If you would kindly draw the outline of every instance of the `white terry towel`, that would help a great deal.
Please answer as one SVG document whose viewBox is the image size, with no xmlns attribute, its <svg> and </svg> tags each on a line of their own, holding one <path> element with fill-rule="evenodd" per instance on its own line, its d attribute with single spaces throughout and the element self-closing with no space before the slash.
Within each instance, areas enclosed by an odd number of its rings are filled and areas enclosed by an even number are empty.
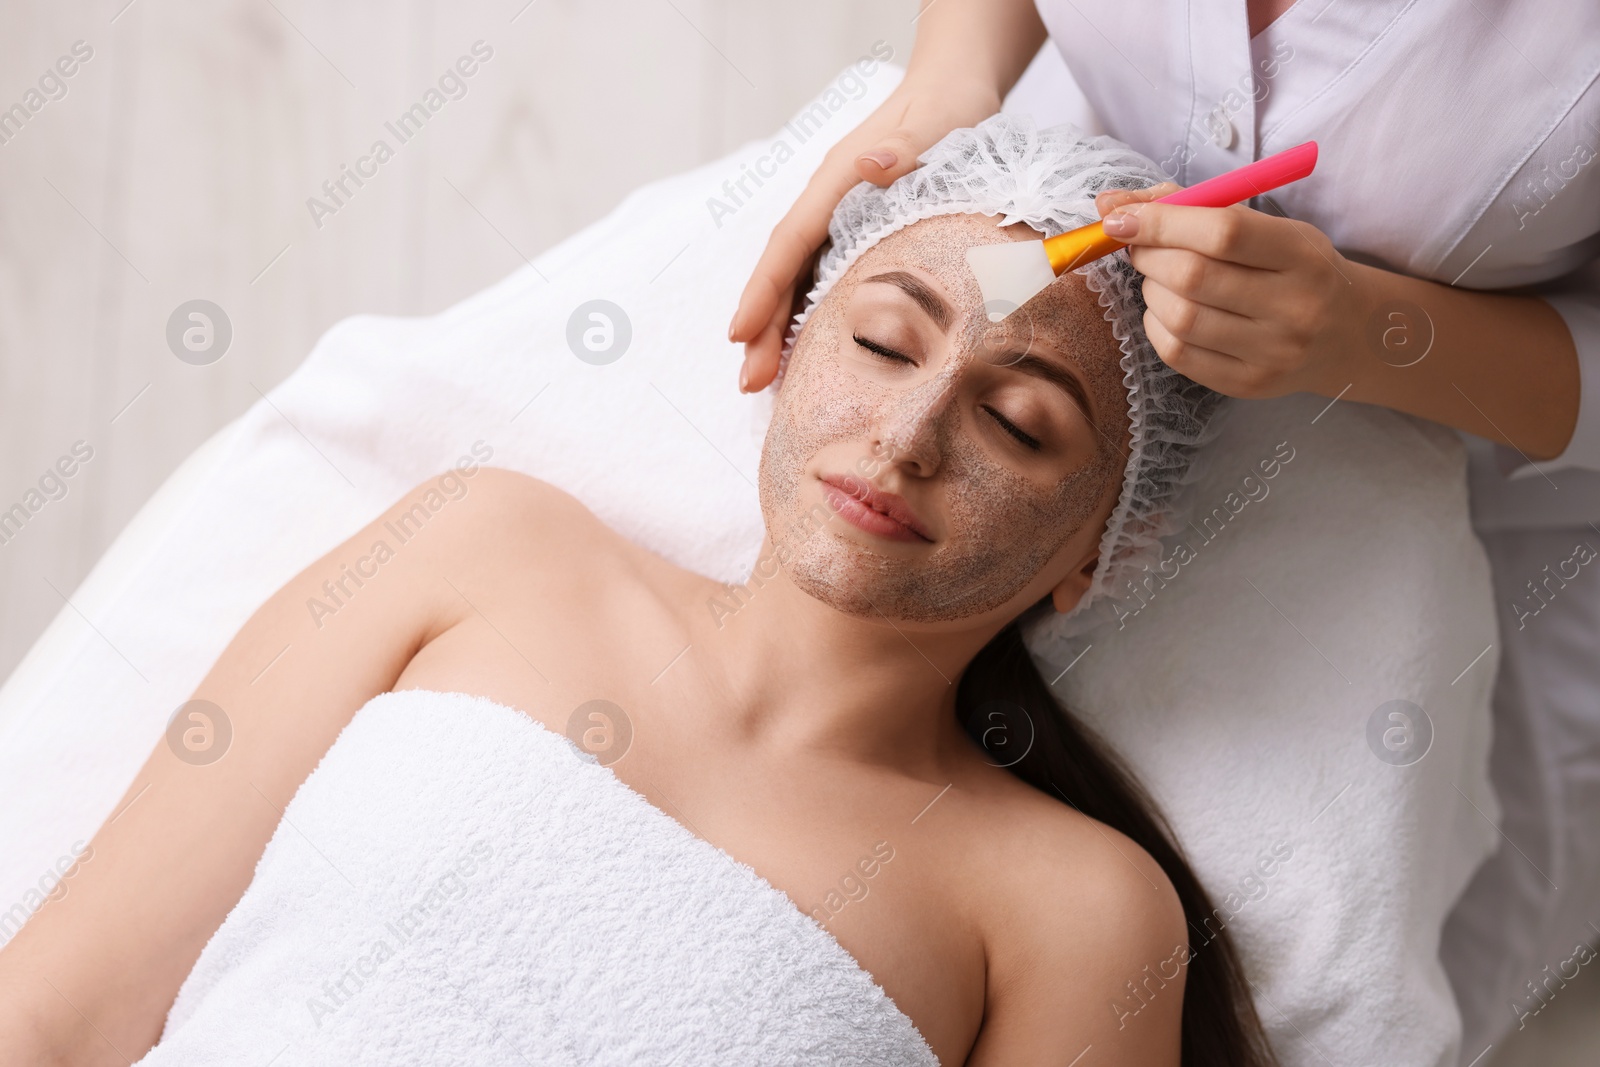
<svg viewBox="0 0 1600 1067">
<path fill-rule="evenodd" d="M 856 1064 L 937 1067 L 938 1060 L 912 1023 L 828 931 L 750 868 L 691 832 L 566 739 L 511 708 L 467 694 L 408 690 L 378 695 L 360 710 L 291 801 L 243 897 L 208 943 L 169 1014 L 163 1039 L 141 1065 L 472 1065 Z"/>
</svg>

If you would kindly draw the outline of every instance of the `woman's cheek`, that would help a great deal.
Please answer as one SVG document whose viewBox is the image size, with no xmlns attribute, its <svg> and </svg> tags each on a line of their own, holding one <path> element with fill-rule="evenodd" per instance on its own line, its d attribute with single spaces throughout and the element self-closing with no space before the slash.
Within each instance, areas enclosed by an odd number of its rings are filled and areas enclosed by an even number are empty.
<svg viewBox="0 0 1600 1067">
<path fill-rule="evenodd" d="M 883 387 L 866 380 L 842 366 L 835 353 L 818 353 L 822 357 L 811 363 L 802 393 L 803 401 L 797 414 L 804 419 L 815 434 L 832 438 L 844 436 L 864 436 L 872 430 L 874 413 L 883 405 Z"/>
</svg>

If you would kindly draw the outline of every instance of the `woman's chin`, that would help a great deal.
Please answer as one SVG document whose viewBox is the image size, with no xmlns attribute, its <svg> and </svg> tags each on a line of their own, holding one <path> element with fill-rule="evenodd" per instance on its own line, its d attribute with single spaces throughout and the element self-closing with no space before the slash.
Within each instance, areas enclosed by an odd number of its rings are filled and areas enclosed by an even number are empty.
<svg viewBox="0 0 1600 1067">
<path fill-rule="evenodd" d="M 789 580 L 802 592 L 844 614 L 925 628 L 930 624 L 968 623 L 1007 604 L 1015 592 L 973 585 L 941 574 L 924 559 L 892 558 L 852 543 L 846 551 L 836 544 L 826 553 L 801 552 L 788 566 Z"/>
</svg>

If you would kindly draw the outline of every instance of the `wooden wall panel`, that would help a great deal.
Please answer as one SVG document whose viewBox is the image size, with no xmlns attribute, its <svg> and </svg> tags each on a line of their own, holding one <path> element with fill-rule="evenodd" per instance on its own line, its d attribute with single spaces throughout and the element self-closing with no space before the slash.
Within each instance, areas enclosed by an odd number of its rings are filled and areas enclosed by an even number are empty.
<svg viewBox="0 0 1600 1067">
<path fill-rule="evenodd" d="M 0 512 L 17 502 L 78 439 L 95 454 L 0 552 L 0 677 L 9 672 L 124 524 L 187 453 L 288 374 L 332 323 L 353 313 L 429 314 L 475 292 L 603 214 L 639 184 L 689 168 L 770 131 L 878 38 L 908 55 L 916 0 L 821 0 L 803 5 L 716 0 L 106 0 L 83 4 L 33 2 L 0 9 L 0 107 L 9 107 L 79 39 L 94 53 L 0 150 Z M 165 340 L 167 318 L 179 304 L 198 297 L 222 306 L 234 337 L 221 361 L 195 367 L 174 358 Z M 402 144 L 385 129 L 480 39 L 494 53 L 415 137 Z M 384 137 L 395 155 L 318 226 L 305 202 Z"/>
</svg>

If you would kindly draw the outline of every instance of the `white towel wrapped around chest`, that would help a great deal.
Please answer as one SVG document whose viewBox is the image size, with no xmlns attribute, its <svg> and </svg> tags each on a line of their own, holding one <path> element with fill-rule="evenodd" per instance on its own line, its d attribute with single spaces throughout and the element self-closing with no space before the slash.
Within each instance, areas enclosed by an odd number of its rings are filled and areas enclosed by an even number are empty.
<svg viewBox="0 0 1600 1067">
<path fill-rule="evenodd" d="M 914 1026 L 830 933 L 751 869 L 686 829 L 568 741 L 511 708 L 466 694 L 410 690 L 379 695 L 360 710 L 289 804 L 245 894 L 204 949 L 169 1015 L 163 1039 L 141 1064 L 475 1064 L 603 1065 L 852 1063 L 936 1067 L 938 1061 Z"/>
</svg>

